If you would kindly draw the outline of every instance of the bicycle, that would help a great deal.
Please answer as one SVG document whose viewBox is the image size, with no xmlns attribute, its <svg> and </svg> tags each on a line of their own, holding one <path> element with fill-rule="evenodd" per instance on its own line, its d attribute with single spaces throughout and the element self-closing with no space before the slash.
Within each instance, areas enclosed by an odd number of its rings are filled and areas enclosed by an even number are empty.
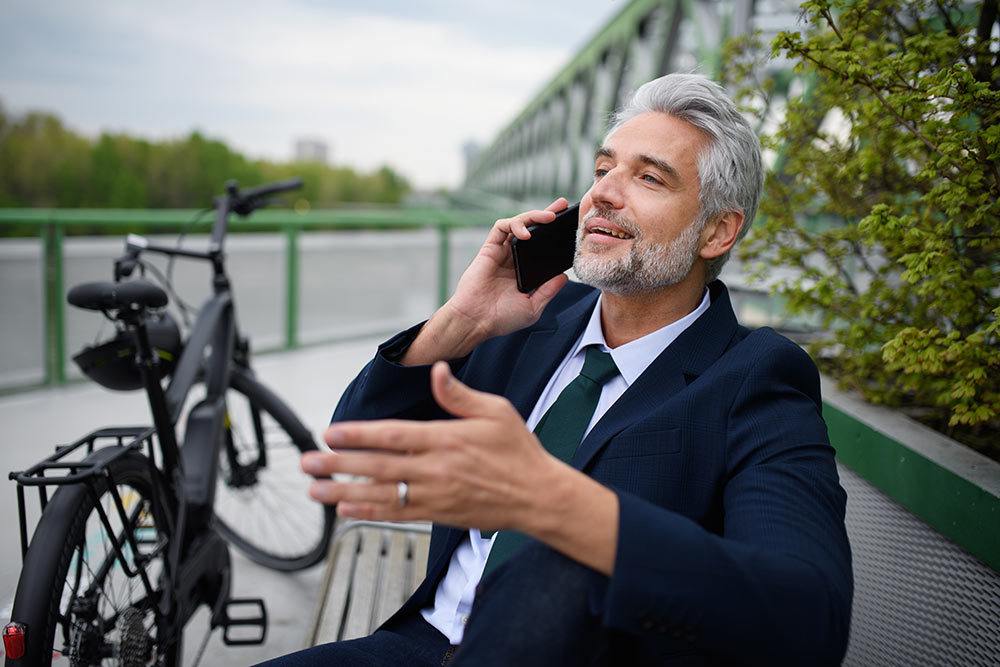
<svg viewBox="0 0 1000 667">
<path fill-rule="evenodd" d="M 51 665 L 54 651 L 75 666 L 104 664 L 176 666 L 181 662 L 184 627 L 202 604 L 211 611 L 209 633 L 222 626 L 226 645 L 259 644 L 267 637 L 267 615 L 263 600 L 230 598 L 231 570 L 228 542 L 262 565 L 281 571 L 299 570 L 318 563 L 327 552 L 336 510 L 308 500 L 304 487 L 311 479 L 298 471 L 300 453 L 318 448 L 308 430 L 281 400 L 253 377 L 249 340 L 238 331 L 224 247 L 231 213 L 246 217 L 277 194 L 302 187 L 299 178 L 243 191 L 232 181 L 214 202 L 215 217 L 207 252 L 155 244 L 140 236 L 128 236 L 125 253 L 114 262 L 114 282 L 85 283 L 72 288 L 66 297 L 72 305 L 101 312 L 116 323 L 118 335 L 108 343 L 86 349 L 74 358 L 88 377 L 111 389 L 146 389 L 153 426 L 104 428 L 94 431 L 24 471 L 9 473 L 16 480 L 23 565 L 9 623 L 3 630 L 8 665 Z M 213 293 L 200 310 L 186 341 L 166 309 L 170 291 L 181 305 L 169 279 L 142 258 L 149 253 L 211 262 Z M 27 530 L 25 488 L 37 488 L 42 513 L 29 541 Z M 239 509 L 218 501 L 219 496 L 234 496 Z M 146 270 L 159 277 L 163 288 L 145 279 Z M 287 488 L 292 470 L 300 488 Z M 196 394 L 201 386 L 205 395 L 186 410 Z M 128 281 L 138 267 L 142 277 Z M 256 500 L 263 510 L 252 511 Z"/>
</svg>

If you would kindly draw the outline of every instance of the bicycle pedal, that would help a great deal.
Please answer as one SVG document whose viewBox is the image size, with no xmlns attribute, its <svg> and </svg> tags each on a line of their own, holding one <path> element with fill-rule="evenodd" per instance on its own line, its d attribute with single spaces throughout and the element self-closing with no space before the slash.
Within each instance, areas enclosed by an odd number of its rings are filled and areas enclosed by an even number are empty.
<svg viewBox="0 0 1000 667">
<path fill-rule="evenodd" d="M 256 645 L 262 644 L 266 640 L 268 621 L 266 608 L 263 599 L 257 598 L 231 598 L 224 604 L 223 617 L 220 623 L 223 627 L 223 641 L 227 646 Z M 250 628 L 259 628 L 259 634 L 255 632 L 251 633 Z M 237 615 L 232 614 L 236 611 Z"/>
</svg>

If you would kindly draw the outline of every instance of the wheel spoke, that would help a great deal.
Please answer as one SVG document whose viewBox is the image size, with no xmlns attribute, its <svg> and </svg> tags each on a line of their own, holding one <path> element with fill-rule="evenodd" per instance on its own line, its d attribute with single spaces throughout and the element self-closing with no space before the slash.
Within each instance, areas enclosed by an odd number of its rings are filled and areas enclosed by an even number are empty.
<svg viewBox="0 0 1000 667">
<path fill-rule="evenodd" d="M 45 627 L 45 617 L 52 617 L 61 630 L 57 635 L 62 644 L 59 654 L 70 664 L 118 664 L 121 655 L 147 655 L 158 664 L 166 649 L 160 643 L 156 608 L 159 592 L 148 593 L 140 573 L 145 572 L 151 583 L 158 586 L 163 570 L 163 552 L 141 565 L 136 559 L 150 545 L 149 554 L 159 541 L 159 521 L 152 508 L 166 506 L 152 503 L 153 488 L 145 458 L 131 453 L 109 464 L 109 478 L 120 482 L 115 487 L 97 491 L 96 497 L 76 486 L 60 489 L 50 502 L 53 515 L 43 514 L 41 521 L 49 520 L 63 529 L 44 532 L 52 539 L 33 542 L 26 561 L 41 563 L 32 573 L 43 580 L 46 570 L 55 589 L 52 596 L 32 596 L 56 603 L 35 604 L 25 620 L 35 627 Z M 25 603 L 18 598 L 14 606 L 24 609 Z M 61 492 L 66 499 L 60 506 L 56 501 Z M 122 515 L 115 500 L 115 491 L 121 501 Z M 47 652 L 37 661 L 48 663 Z M 104 511 L 107 521 L 101 520 L 98 509 Z M 130 576 L 122 564 L 122 560 L 134 574 Z M 61 547 L 67 543 L 75 546 L 68 550 Z"/>
<path fill-rule="evenodd" d="M 224 450 L 220 459 L 221 474 L 217 490 L 215 510 L 221 532 L 236 546 L 262 564 L 287 569 L 293 562 L 303 566 L 322 558 L 322 549 L 331 526 L 332 515 L 327 509 L 311 500 L 307 493 L 312 478 L 301 472 L 299 466 L 300 448 L 290 436 L 288 428 L 261 405 L 255 396 L 253 384 L 247 387 L 245 379 L 232 388 L 226 398 L 230 431 L 236 466 L 257 466 L 262 459 L 253 418 L 254 410 L 259 415 L 262 435 L 265 465 L 254 470 L 229 470 L 228 457 Z"/>
</svg>

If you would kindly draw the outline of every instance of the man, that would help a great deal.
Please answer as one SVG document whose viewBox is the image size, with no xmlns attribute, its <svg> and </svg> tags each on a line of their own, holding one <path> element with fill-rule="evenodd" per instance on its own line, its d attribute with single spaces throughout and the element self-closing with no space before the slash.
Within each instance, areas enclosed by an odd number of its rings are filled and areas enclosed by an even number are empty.
<svg viewBox="0 0 1000 667">
<path fill-rule="evenodd" d="M 763 177 L 758 142 L 721 87 L 698 75 L 672 74 L 643 85 L 620 112 L 596 156 L 594 183 L 582 200 L 574 271 L 589 288 L 558 275 L 529 296 L 517 292 L 508 242 L 529 237 L 526 225 L 550 222 L 567 201 L 497 222 L 448 302 L 426 322 L 387 341 L 344 394 L 325 439 L 337 453 L 306 456 L 302 468 L 316 474 L 348 473 L 371 478 L 365 482 L 316 481 L 310 494 L 349 518 L 434 521 L 427 578 L 401 610 L 371 637 L 316 648 L 284 658 L 288 664 L 441 664 L 468 665 L 583 664 L 838 663 L 846 647 L 852 586 L 849 549 L 843 523 L 845 500 L 820 412 L 818 373 L 801 349 L 767 328 L 751 332 L 738 325 L 718 272 L 755 215 Z"/>
</svg>

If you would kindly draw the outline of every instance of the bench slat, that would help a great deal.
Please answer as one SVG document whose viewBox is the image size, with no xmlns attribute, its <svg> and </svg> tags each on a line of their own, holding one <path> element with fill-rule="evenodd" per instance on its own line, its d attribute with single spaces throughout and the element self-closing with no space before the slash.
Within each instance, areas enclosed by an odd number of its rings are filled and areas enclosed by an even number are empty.
<svg viewBox="0 0 1000 667">
<path fill-rule="evenodd" d="M 332 542 L 322 585 L 324 589 L 314 623 L 306 639 L 307 646 L 367 636 L 392 615 L 420 584 L 425 575 L 430 536 L 429 525 L 394 525 L 389 528 L 367 522 L 356 522 L 338 527 L 338 535 Z"/>
</svg>

